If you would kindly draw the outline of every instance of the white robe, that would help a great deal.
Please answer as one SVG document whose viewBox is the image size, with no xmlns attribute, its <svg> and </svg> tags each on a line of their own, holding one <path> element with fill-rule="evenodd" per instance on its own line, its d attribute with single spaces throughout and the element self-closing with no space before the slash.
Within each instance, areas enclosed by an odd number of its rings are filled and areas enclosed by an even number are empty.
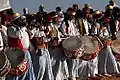
<svg viewBox="0 0 120 80">
<path fill-rule="evenodd" d="M 108 74 L 115 73 L 119 73 L 119 71 L 117 67 L 117 63 L 113 54 L 110 46 L 106 46 L 108 47 L 103 48 L 100 53 L 99 55 L 98 68 L 100 74 Z"/>
<path fill-rule="evenodd" d="M 47 49 L 41 48 L 40 50 L 39 48 L 37 54 L 35 50 L 31 51 L 32 60 L 33 62 L 33 66 L 36 78 L 36 80 L 54 80 L 54 76 L 53 75 L 51 63 L 49 51 Z M 39 54 L 41 55 L 38 55 Z"/>
<path fill-rule="evenodd" d="M 26 27 L 23 27 L 18 30 L 14 27 L 12 26 L 8 28 L 8 36 L 13 38 L 17 38 L 21 40 L 21 43 L 23 47 L 24 48 L 28 49 L 30 44 L 29 40 L 29 36 L 27 32 L 26 31 Z"/>
<path fill-rule="evenodd" d="M 68 31 L 68 35 L 73 36 L 79 35 L 78 29 L 77 29 L 75 24 L 74 24 L 72 20 L 70 21 L 69 19 L 68 22 L 69 26 Z"/>
<path fill-rule="evenodd" d="M 56 48 L 50 51 L 50 52 L 52 64 L 53 72 L 55 79 L 56 80 L 60 80 L 67 79 L 69 76 L 68 70 L 67 61 L 65 60 L 67 60 L 66 56 L 65 56 L 63 51 L 62 48 Z"/>
</svg>

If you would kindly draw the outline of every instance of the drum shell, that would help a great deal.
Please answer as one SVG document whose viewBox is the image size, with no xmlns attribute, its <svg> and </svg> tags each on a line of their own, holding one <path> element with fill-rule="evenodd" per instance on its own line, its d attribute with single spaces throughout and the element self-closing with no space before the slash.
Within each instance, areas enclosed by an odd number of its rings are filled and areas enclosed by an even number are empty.
<svg viewBox="0 0 120 80">
<path fill-rule="evenodd" d="M 95 38 L 98 43 L 97 45 L 98 45 L 96 50 L 90 53 L 91 52 L 85 51 L 85 47 L 83 53 L 84 53 L 82 57 L 81 58 L 81 59 L 86 60 L 91 60 L 95 58 L 96 56 L 97 58 L 97 56 L 101 50 L 103 46 L 102 42 L 99 42 L 101 41 L 97 39 L 99 38 L 92 36 L 86 36 L 89 37 Z M 85 43 L 87 43 L 86 40 Z M 89 45 L 89 44 L 88 43 L 88 45 Z"/>
<path fill-rule="evenodd" d="M 72 59 L 79 58 L 83 55 L 83 49 L 79 48 L 80 49 L 74 50 L 64 49 L 64 51 L 65 55 L 69 58 L 74 58 Z"/>
<path fill-rule="evenodd" d="M 78 36 L 71 36 L 73 37 L 69 37 L 75 39 L 79 42 L 80 41 L 80 43 L 77 43 L 80 44 L 81 43 L 80 47 L 79 45 L 79 48 L 74 49 L 66 48 L 64 44 L 67 42 L 64 42 L 63 40 L 62 45 L 63 49 L 66 57 L 75 59 L 76 58 L 80 58 L 83 54 L 83 49 L 84 51 L 82 41 Z M 64 40 L 67 40 L 65 41 L 69 40 L 69 38 Z M 67 45 L 68 44 L 66 44 L 66 45 Z M 77 45 L 77 44 L 76 44 L 76 45 Z"/>
<path fill-rule="evenodd" d="M 113 40 L 111 43 L 111 47 L 114 55 L 117 61 L 120 61 L 120 50 L 117 49 L 120 49 L 120 48 L 116 48 L 119 46 L 120 40 Z M 116 43 L 116 44 L 115 45 L 115 43 Z"/>
<path fill-rule="evenodd" d="M 14 76 L 18 75 L 22 75 L 26 72 L 29 67 L 29 65 L 28 61 L 24 60 L 21 64 L 16 67 L 12 68 L 14 67 L 12 67 L 9 73 L 11 75 L 16 75 Z"/>
<path fill-rule="evenodd" d="M 0 77 L 5 77 L 9 72 L 11 68 L 11 65 L 6 55 L 7 54 L 1 53 L 0 54 L 1 54 L 5 55 L 3 56 L 5 60 L 5 62 L 3 66 L 0 70 Z"/>
<path fill-rule="evenodd" d="M 119 40 L 120 38 L 120 30 L 116 32 L 116 39 Z"/>
<path fill-rule="evenodd" d="M 11 64 L 11 68 L 9 72 L 9 75 L 16 75 L 14 76 L 22 75 L 26 72 L 29 66 L 29 64 L 28 60 L 25 56 L 25 52 L 21 49 L 17 48 L 12 48 L 11 50 L 10 48 L 7 52 L 6 50 L 6 53 Z M 13 52 L 15 49 L 16 51 L 19 50 L 22 52 L 22 57 L 23 55 L 22 59 L 20 54 L 19 56 L 20 53 L 16 52 L 17 53 Z M 17 65 L 15 64 L 14 63 L 15 59 L 17 63 Z M 10 54 L 11 55 L 12 53 L 13 57 L 11 58 Z M 20 60 L 20 62 L 17 62 L 17 60 Z M 15 56 L 14 58 L 14 54 L 16 54 Z M 16 58 L 16 56 L 17 56 L 17 57 Z"/>
<path fill-rule="evenodd" d="M 105 76 L 104 74 L 100 74 L 100 77 L 99 74 L 96 74 L 97 76 L 88 77 L 90 78 L 87 80 L 120 80 L 120 75 L 118 74 L 108 74 L 111 76 Z"/>
<path fill-rule="evenodd" d="M 102 48 L 100 44 L 99 46 L 99 50 L 96 52 L 89 54 L 91 53 L 87 53 L 83 52 L 84 54 L 81 58 L 81 59 L 86 60 L 91 60 L 98 56 L 99 53 Z"/>
</svg>

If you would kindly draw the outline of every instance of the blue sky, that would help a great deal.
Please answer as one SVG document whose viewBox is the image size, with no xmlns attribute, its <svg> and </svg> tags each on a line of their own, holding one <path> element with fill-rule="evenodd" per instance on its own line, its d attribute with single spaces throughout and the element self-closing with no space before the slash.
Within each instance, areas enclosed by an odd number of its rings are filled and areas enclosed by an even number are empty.
<svg viewBox="0 0 120 80">
<path fill-rule="evenodd" d="M 62 7 L 62 9 L 65 10 L 70 6 L 75 3 L 77 3 L 82 8 L 85 3 L 87 3 L 92 4 L 95 9 L 104 10 L 105 5 L 107 5 L 109 1 L 110 0 L 10 0 L 13 10 L 16 12 L 22 13 L 22 9 L 25 7 L 29 8 L 31 13 L 38 11 L 38 8 L 40 4 L 43 4 L 45 6 L 46 10 L 50 10 L 48 11 L 53 10 L 54 10 L 57 5 L 63 6 Z M 120 0 L 115 0 L 117 5 L 119 5 L 120 7 Z"/>
</svg>

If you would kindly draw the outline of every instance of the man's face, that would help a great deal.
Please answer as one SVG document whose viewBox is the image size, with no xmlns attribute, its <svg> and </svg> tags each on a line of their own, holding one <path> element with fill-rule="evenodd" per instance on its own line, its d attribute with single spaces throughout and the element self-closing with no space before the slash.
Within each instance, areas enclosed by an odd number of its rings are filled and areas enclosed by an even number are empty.
<svg viewBox="0 0 120 80">
<path fill-rule="evenodd" d="M 73 8 L 76 12 L 78 10 L 78 6 L 74 6 Z"/>
<path fill-rule="evenodd" d="M 56 23 L 57 22 L 59 21 L 58 18 L 58 17 L 56 17 L 53 19 Z"/>
<path fill-rule="evenodd" d="M 43 45 L 44 43 L 43 37 L 39 37 L 37 38 L 36 39 L 36 45 L 39 46 Z"/>
<path fill-rule="evenodd" d="M 110 1 L 109 4 L 113 6 L 115 3 L 114 1 Z"/>
<path fill-rule="evenodd" d="M 73 15 L 71 15 L 71 19 L 75 19 L 75 16 Z"/>
</svg>

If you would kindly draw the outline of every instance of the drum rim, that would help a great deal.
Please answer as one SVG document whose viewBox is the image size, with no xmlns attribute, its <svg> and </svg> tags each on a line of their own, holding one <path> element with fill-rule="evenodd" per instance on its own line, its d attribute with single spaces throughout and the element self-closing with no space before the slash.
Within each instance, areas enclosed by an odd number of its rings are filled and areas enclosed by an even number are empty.
<svg viewBox="0 0 120 80">
<path fill-rule="evenodd" d="M 0 54 L 4 54 L 5 62 L 4 66 L 0 69 L 1 72 L 6 66 L 8 61 L 9 61 L 7 56 L 4 52 Z"/>
<path fill-rule="evenodd" d="M 91 55 L 93 53 L 98 53 L 99 51 L 99 49 L 100 45 L 98 44 L 101 44 L 98 39 L 99 39 L 97 36 L 93 35 L 85 35 L 81 37 L 88 36 L 86 37 L 91 37 L 95 38 L 98 43 L 97 50 L 93 51 L 94 52 L 85 51 L 85 47 L 84 49 L 83 53 L 84 51 L 84 54 L 88 54 Z M 82 40 L 83 40 L 83 39 L 82 38 Z"/>
<path fill-rule="evenodd" d="M 22 75 L 23 74 L 28 70 L 29 66 L 29 61 L 27 61 L 26 59 L 21 63 L 21 64 L 16 67 L 13 68 L 12 66 L 10 71 L 9 70 L 9 74 L 14 75 Z M 27 62 L 26 65 L 26 69 L 23 71 L 22 72 L 19 68 L 22 64 L 23 63 L 25 62 L 26 60 Z M 12 70 L 15 70 L 15 73 L 12 72 L 14 71 L 11 71 Z M 17 71 L 19 72 L 16 72 Z M 20 72 L 22 73 L 19 73 Z"/>
<path fill-rule="evenodd" d="M 1 72 L 5 70 L 5 72 L 1 74 L 0 75 L 0 76 L 4 77 L 5 76 L 10 72 L 11 68 L 11 64 L 8 59 L 6 60 L 7 62 L 4 68 Z"/>
<path fill-rule="evenodd" d="M 120 38 L 118 37 L 120 37 L 119 33 L 120 35 L 120 30 L 116 32 L 116 39 L 119 40 Z"/>
<path fill-rule="evenodd" d="M 28 60 L 25 58 L 25 54 L 24 50 L 23 50 L 19 48 L 11 48 L 10 50 L 9 48 L 7 52 L 6 50 L 6 56 L 7 54 L 10 55 L 9 52 L 10 51 L 14 49 L 20 50 L 20 51 L 24 53 L 24 57 L 20 62 L 18 65 L 14 66 L 12 66 L 13 62 L 12 64 L 13 59 L 12 61 L 9 56 L 8 55 L 8 59 L 9 59 L 11 60 L 9 60 L 11 64 L 11 68 L 15 68 L 20 65 L 22 64 L 25 59 Z"/>
<path fill-rule="evenodd" d="M 120 54 L 120 52 L 117 52 L 114 47 L 116 46 L 113 47 L 113 42 L 118 41 L 120 41 L 120 40 L 113 40 L 112 43 L 111 47 L 114 52 L 118 54 Z"/>
<path fill-rule="evenodd" d="M 66 40 L 67 40 L 72 37 L 77 37 L 78 39 L 76 40 L 80 39 L 78 40 L 82 42 L 81 43 L 83 43 L 81 39 L 82 38 L 80 38 L 77 36 L 70 36 L 69 38 L 65 39 L 62 43 L 63 50 L 64 49 L 70 50 L 68 48 L 64 46 L 66 44 L 64 44 Z M 83 44 L 81 44 L 80 48 L 76 49 L 73 49 L 77 51 L 80 49 L 83 49 L 84 45 Z"/>
<path fill-rule="evenodd" d="M 97 48 L 98 50 L 94 52 L 90 53 L 83 51 L 84 54 L 83 55 L 81 58 L 82 59 L 88 61 L 94 59 L 99 53 L 103 47 L 103 45 L 100 39 L 95 35 L 91 35 L 93 34 L 89 35 L 83 35 L 85 36 L 89 36 L 87 37 L 91 36 L 95 38 L 96 40 L 97 42 L 98 40 L 98 47 Z M 90 57 L 91 58 L 86 59 L 88 58 L 84 58 L 84 55 L 87 56 L 86 55 Z M 93 54 L 93 58 L 92 56 Z M 82 37 L 83 37 L 83 36 L 82 35 Z"/>
<path fill-rule="evenodd" d="M 79 48 L 77 51 L 76 49 L 74 54 L 72 52 L 74 52 L 74 50 L 70 51 L 72 50 L 64 49 L 65 56 L 66 55 L 69 59 L 70 58 L 74 56 L 74 55 L 75 54 L 81 51 L 82 53 L 80 54 L 82 55 L 77 57 L 82 57 L 84 53 L 83 52 L 84 49 Z M 68 56 L 65 54 L 68 54 L 69 52 L 70 56 Z"/>
<path fill-rule="evenodd" d="M 28 70 L 29 66 L 29 59 L 27 58 L 25 54 L 26 54 L 26 49 L 24 50 L 23 48 L 23 50 L 19 48 L 12 48 L 7 51 L 6 52 L 9 56 L 9 51 L 14 50 L 12 49 L 17 49 L 23 52 L 24 52 L 24 57 L 20 62 L 18 65 L 14 66 L 12 66 L 13 63 L 9 62 L 11 63 L 11 68 L 8 74 L 18 76 L 18 75 L 22 75 Z M 20 68 L 21 65 L 22 67 L 22 64 L 26 61 L 27 62 L 25 66 L 26 68 L 26 69 L 22 71 L 18 68 Z M 11 70 L 15 70 L 15 72 L 13 71 Z M 18 71 L 18 72 L 17 73 L 17 71 Z"/>
<path fill-rule="evenodd" d="M 69 58 L 70 58 L 74 55 L 73 54 L 68 52 L 68 50 L 64 48 L 63 51 L 64 49 L 65 56 L 67 56 Z M 70 55 L 69 57 L 68 55 L 68 53 Z M 66 55 L 66 54 L 67 54 L 67 55 Z"/>
<path fill-rule="evenodd" d="M 80 48 L 76 49 L 73 49 L 71 50 L 64 46 L 66 45 L 64 44 L 66 40 L 67 40 L 72 37 L 72 38 L 76 38 L 78 40 L 82 43 L 82 42 L 81 38 L 78 36 L 70 36 L 70 37 L 65 39 L 62 43 L 62 47 L 66 56 L 69 58 L 73 57 L 75 55 L 71 52 L 74 52 L 75 50 L 75 54 L 78 53 L 80 51 L 82 51 L 82 53 L 80 57 L 85 53 L 83 53 L 84 49 L 84 45 L 82 44 L 81 44 Z M 70 56 L 67 56 L 66 53 L 68 54 L 69 52 Z"/>
</svg>

